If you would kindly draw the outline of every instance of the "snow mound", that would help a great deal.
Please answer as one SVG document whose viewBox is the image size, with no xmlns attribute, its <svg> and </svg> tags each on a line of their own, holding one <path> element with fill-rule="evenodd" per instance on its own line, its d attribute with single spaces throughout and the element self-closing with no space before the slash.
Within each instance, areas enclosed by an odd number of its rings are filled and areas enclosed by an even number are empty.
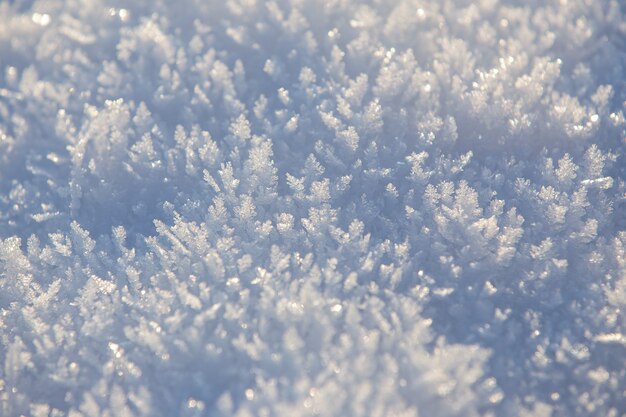
<svg viewBox="0 0 626 417">
<path fill-rule="evenodd" d="M 626 415 L 626 8 L 619 0 L 478 1 L 456 0 L 274 0 L 182 1 L 18 0 L 0 3 L 0 415 L 9 417 L 188 416 L 336 416 L 363 417 L 579 416 L 618 417 Z"/>
</svg>

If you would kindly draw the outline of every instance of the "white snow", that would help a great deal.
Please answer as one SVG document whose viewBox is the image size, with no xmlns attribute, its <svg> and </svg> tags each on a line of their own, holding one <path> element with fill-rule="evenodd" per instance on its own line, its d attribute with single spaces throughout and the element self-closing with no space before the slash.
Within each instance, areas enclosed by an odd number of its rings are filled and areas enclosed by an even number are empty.
<svg viewBox="0 0 626 417">
<path fill-rule="evenodd" d="M 477 1 L 457 0 L 234 0 L 220 1 L 17 0 L 0 2 L 0 417 L 193 416 L 462 417 L 481 416 L 626 416 L 626 5 L 618 0 Z"/>
</svg>

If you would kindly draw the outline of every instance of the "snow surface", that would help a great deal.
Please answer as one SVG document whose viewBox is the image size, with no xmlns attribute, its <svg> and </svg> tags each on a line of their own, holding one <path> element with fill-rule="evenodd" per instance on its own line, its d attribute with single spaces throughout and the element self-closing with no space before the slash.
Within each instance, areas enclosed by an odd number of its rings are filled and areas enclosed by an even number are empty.
<svg viewBox="0 0 626 417">
<path fill-rule="evenodd" d="M 626 3 L 619 0 L 397 0 L 223 0 L 0 1 L 0 417 L 17 416 L 327 416 L 366 417 L 417 416 L 626 416 Z"/>
</svg>

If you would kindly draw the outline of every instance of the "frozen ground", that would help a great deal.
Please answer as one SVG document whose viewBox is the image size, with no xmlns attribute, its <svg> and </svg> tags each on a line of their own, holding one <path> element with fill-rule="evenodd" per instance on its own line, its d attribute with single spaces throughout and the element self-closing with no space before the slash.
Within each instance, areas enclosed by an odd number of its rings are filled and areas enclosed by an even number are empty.
<svg viewBox="0 0 626 417">
<path fill-rule="evenodd" d="M 362 417 L 583 416 L 618 417 L 626 415 L 626 5 L 619 0 L 442 1 L 398 0 L 36 1 L 0 1 L 0 416 L 151 416 L 293 416 Z"/>
</svg>

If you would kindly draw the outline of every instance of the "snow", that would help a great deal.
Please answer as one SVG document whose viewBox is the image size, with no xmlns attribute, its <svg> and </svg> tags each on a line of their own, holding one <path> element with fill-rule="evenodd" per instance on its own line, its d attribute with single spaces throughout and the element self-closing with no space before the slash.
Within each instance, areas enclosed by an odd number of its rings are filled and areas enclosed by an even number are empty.
<svg viewBox="0 0 626 417">
<path fill-rule="evenodd" d="M 126 416 L 467 416 L 626 416 L 626 7 L 618 0 L 481 1 L 361 0 L 241 0 L 215 1 L 18 0 L 0 3 L 0 416 L 67 417 Z"/>
</svg>

